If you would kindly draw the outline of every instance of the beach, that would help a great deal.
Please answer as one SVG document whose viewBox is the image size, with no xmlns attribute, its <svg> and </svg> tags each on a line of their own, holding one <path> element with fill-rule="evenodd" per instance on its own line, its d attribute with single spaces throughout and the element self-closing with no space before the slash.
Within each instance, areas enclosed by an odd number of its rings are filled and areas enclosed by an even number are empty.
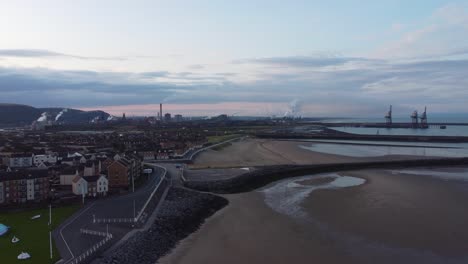
<svg viewBox="0 0 468 264">
<path fill-rule="evenodd" d="M 228 206 L 215 214 L 197 231 L 184 240 L 168 255 L 162 258 L 158 263 L 350 263 L 466 263 L 467 257 L 468 231 L 465 227 L 468 220 L 468 209 L 465 205 L 468 195 L 466 182 L 441 180 L 426 176 L 421 176 L 391 173 L 383 170 L 340 172 L 337 177 L 348 176 L 363 179 L 365 183 L 358 186 L 335 189 L 317 189 L 302 199 L 295 199 L 288 201 L 286 209 L 281 207 L 281 201 L 271 208 L 265 200 L 266 196 L 263 190 L 279 184 L 278 182 L 256 191 L 242 194 L 224 195 L 230 201 Z M 287 179 L 287 185 L 300 184 L 318 186 L 329 183 L 330 179 L 326 176 L 320 180 L 311 175 L 310 180 Z M 278 193 L 283 201 L 295 195 L 293 187 Z M 298 204 L 302 213 L 293 210 Z"/>
<path fill-rule="evenodd" d="M 468 231 L 465 226 L 468 221 L 468 182 L 464 175 L 468 168 L 435 168 L 412 169 L 412 171 L 384 170 L 378 169 L 340 172 L 286 179 L 247 193 L 223 195 L 229 201 L 229 205 L 207 220 L 200 229 L 183 240 L 167 255 L 160 259 L 158 263 L 432 263 L 467 263 Z M 244 153 L 240 156 L 233 156 L 229 165 L 237 167 L 262 163 L 275 164 L 287 163 L 302 164 L 306 163 L 351 162 L 362 159 L 318 153 L 299 149 L 296 142 L 247 140 L 246 144 L 235 143 L 216 154 L 207 152 L 198 157 L 195 166 L 217 166 L 228 160 L 230 155 Z M 409 158 L 398 156 L 392 157 L 369 158 L 373 160 L 378 159 Z M 452 178 L 433 177 L 439 175 L 456 175 Z M 337 180 L 344 180 L 345 184 L 337 184 Z"/>
<path fill-rule="evenodd" d="M 264 203 L 262 193 L 252 192 L 244 194 L 224 196 L 229 199 L 229 205 L 207 220 L 199 230 L 181 242 L 175 250 L 161 259 L 158 263 L 225 263 L 229 264 L 246 263 L 302 263 L 318 261 L 316 263 L 344 263 L 347 259 L 345 255 L 337 255 L 332 242 L 321 236 L 317 230 L 279 213 L 275 212 Z"/>
<path fill-rule="evenodd" d="M 295 141 L 260 139 L 245 138 L 239 141 L 235 142 L 219 151 L 213 150 L 208 150 L 203 152 L 198 155 L 190 167 L 193 168 L 224 168 L 239 167 L 260 166 L 286 164 L 320 164 L 344 162 L 366 161 L 379 160 L 394 160 L 414 158 L 421 156 L 410 156 L 396 155 L 376 157 L 354 157 L 337 155 L 317 152 L 308 150 L 299 146 L 310 145 L 310 143 L 302 141 Z"/>
</svg>

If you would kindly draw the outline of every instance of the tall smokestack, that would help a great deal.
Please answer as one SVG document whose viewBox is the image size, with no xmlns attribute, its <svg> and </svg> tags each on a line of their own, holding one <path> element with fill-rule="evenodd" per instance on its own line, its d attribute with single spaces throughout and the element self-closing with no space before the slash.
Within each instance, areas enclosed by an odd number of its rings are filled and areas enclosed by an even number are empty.
<svg viewBox="0 0 468 264">
<path fill-rule="evenodd" d="M 162 105 L 162 103 L 160 103 L 160 121 L 164 120 L 163 119 Z"/>
</svg>

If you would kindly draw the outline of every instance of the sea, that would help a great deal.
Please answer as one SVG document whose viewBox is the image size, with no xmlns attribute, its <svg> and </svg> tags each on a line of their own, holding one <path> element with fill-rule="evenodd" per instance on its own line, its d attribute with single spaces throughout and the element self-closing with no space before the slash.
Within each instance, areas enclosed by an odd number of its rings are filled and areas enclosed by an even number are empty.
<svg viewBox="0 0 468 264">
<path fill-rule="evenodd" d="M 336 130 L 356 134 L 373 135 L 377 134 L 384 135 L 412 135 L 435 136 L 468 136 L 468 126 L 447 125 L 445 130 L 438 127 L 430 127 L 426 129 L 416 128 L 418 129 L 408 128 L 379 128 L 357 127 L 332 127 Z M 437 115 L 428 119 L 428 123 L 468 123 L 468 115 L 463 115 Z M 351 118 L 347 119 L 335 119 L 325 120 L 322 122 L 337 123 L 382 123 L 386 121 L 382 118 Z M 410 123 L 411 121 L 409 117 L 394 117 L 392 121 L 396 123 L 405 122 Z"/>
<path fill-rule="evenodd" d="M 393 155 L 428 156 L 433 157 L 468 157 L 468 143 L 439 143 L 405 142 L 396 142 L 388 141 L 382 142 L 354 140 L 311 140 L 310 144 L 305 142 L 299 147 L 312 151 L 324 153 L 354 157 L 371 157 Z M 468 136 L 468 126 L 447 125 L 445 130 L 438 127 L 430 127 L 426 129 L 416 128 L 380 128 L 358 127 L 332 127 L 331 129 L 354 134 L 369 135 L 411 135 L 434 136 Z M 468 115 L 463 115 L 437 115 L 428 120 L 428 123 L 468 123 Z M 381 123 L 385 121 L 383 118 L 356 118 L 352 119 L 337 119 L 323 120 L 323 122 L 344 123 Z M 392 120 L 395 122 L 410 122 L 410 119 L 406 117 L 397 117 Z"/>
</svg>

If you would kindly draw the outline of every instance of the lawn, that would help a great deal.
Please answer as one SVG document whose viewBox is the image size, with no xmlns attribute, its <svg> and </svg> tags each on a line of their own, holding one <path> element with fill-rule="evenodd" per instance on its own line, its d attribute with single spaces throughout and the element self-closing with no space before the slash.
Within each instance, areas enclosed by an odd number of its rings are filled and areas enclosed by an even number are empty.
<svg viewBox="0 0 468 264">
<path fill-rule="evenodd" d="M 0 263 L 26 263 L 43 264 L 54 263 L 60 259 L 54 243 L 53 256 L 53 260 L 50 259 L 49 238 L 49 228 L 48 224 L 49 218 L 49 211 L 47 207 L 43 209 L 38 209 L 21 212 L 7 213 L 0 213 L 0 223 L 10 227 L 9 232 L 0 238 Z M 67 218 L 72 215 L 75 211 L 79 209 L 79 206 L 66 206 L 68 207 L 52 208 L 52 229 L 56 227 Z M 32 257 L 28 260 L 17 260 L 17 256 L 22 252 L 28 252 Z M 17 244 L 10 243 L 14 235 L 21 240 Z M 34 220 L 29 219 L 33 216 L 40 214 L 41 218 Z"/>
</svg>

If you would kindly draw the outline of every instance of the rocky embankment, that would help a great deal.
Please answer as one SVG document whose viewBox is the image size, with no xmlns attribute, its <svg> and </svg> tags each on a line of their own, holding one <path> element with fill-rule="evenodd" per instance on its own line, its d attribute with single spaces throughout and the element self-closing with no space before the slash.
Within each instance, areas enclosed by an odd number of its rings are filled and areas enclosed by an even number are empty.
<svg viewBox="0 0 468 264">
<path fill-rule="evenodd" d="M 189 188 L 207 192 L 222 193 L 238 193 L 251 191 L 266 185 L 272 182 L 286 178 L 304 175 L 349 170 L 355 170 L 379 168 L 380 169 L 397 168 L 420 167 L 449 166 L 468 165 L 468 158 L 428 158 L 426 159 L 403 160 L 391 161 L 350 162 L 346 163 L 340 163 L 309 165 L 278 165 L 258 167 L 255 171 L 243 174 L 233 178 L 207 181 L 185 181 L 184 185 Z"/>
<path fill-rule="evenodd" d="M 137 233 L 119 247 L 110 255 L 101 260 L 101 263 L 109 264 L 126 263 L 144 264 L 149 263 L 154 264 L 161 257 L 168 253 L 178 242 L 197 230 L 206 219 L 229 203 L 225 198 L 210 194 L 198 192 L 180 188 L 171 188 L 168 193 L 164 202 L 159 210 L 158 215 L 149 230 Z"/>
</svg>

